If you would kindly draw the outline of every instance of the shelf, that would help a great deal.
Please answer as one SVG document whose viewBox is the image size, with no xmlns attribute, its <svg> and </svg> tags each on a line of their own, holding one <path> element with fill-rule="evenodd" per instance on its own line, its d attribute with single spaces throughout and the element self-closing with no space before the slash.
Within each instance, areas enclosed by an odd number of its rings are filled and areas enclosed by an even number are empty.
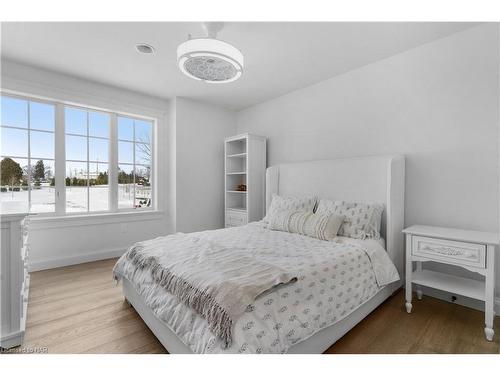
<svg viewBox="0 0 500 375">
<path fill-rule="evenodd" d="M 227 172 L 226 175 L 246 175 L 246 172 Z"/>
<path fill-rule="evenodd" d="M 231 210 L 241 212 L 245 212 L 247 211 L 245 207 L 227 207 L 227 210 Z"/>
<path fill-rule="evenodd" d="M 247 153 L 237 153 L 239 154 L 234 154 L 226 155 L 227 158 L 242 158 L 246 157 Z"/>
<path fill-rule="evenodd" d="M 427 270 L 413 272 L 412 277 L 412 282 L 419 285 L 446 291 L 463 296 L 484 301 L 485 299 L 485 282 L 441 273 Z"/>
<path fill-rule="evenodd" d="M 238 193 L 243 194 L 248 192 L 246 191 L 244 191 L 230 190 L 225 191 L 228 193 Z"/>
</svg>

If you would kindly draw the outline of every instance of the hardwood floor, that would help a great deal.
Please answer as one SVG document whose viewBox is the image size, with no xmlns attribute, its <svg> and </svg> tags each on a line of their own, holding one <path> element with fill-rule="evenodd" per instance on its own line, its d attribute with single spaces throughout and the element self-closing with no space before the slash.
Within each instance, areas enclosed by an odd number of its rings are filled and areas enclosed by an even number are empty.
<svg viewBox="0 0 500 375">
<path fill-rule="evenodd" d="M 125 303 L 121 291 L 121 286 L 115 286 L 111 272 L 116 259 L 101 261 L 31 273 L 26 335 L 22 346 L 26 348 L 47 348 L 48 353 L 165 353 L 165 350 L 135 311 Z"/>
<path fill-rule="evenodd" d="M 26 336 L 22 349 L 47 347 L 47 353 L 166 353 L 166 351 L 135 311 L 124 302 L 120 286 L 116 286 L 110 274 L 116 259 L 102 261 L 31 273 L 31 280 Z M 403 295 L 402 290 L 389 299 L 329 349 L 328 353 L 500 353 L 500 317 L 495 320 L 495 342 L 487 342 L 483 336 L 484 316 L 482 312 L 445 302 L 425 296 L 422 301 L 415 301 L 412 314 L 407 314 L 404 308 Z"/>
</svg>

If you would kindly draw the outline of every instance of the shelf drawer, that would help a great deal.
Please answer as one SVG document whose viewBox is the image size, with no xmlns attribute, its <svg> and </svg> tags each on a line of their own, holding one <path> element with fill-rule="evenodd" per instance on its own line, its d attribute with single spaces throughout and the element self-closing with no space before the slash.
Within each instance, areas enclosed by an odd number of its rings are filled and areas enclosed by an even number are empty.
<svg viewBox="0 0 500 375">
<path fill-rule="evenodd" d="M 418 236 L 412 236 L 412 255 L 418 256 L 445 263 L 468 266 L 479 268 L 486 268 L 485 258 L 486 250 L 486 245 L 471 243 L 454 241 Z"/>
<path fill-rule="evenodd" d="M 239 211 L 231 210 L 227 210 L 226 213 L 226 226 L 239 226 L 247 224 L 247 214 L 248 213 Z"/>
</svg>

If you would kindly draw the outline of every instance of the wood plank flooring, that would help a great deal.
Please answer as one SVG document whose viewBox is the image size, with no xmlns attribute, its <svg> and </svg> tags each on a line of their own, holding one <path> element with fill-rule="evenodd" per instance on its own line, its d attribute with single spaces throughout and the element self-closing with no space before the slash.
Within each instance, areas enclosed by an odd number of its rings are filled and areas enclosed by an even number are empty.
<svg viewBox="0 0 500 375">
<path fill-rule="evenodd" d="M 31 273 L 31 282 L 26 335 L 23 349 L 46 347 L 49 353 L 166 353 L 166 351 L 135 311 L 124 302 L 120 286 L 116 286 L 110 274 L 116 259 L 95 262 Z M 483 336 L 484 316 L 482 312 L 445 302 L 425 296 L 422 301 L 415 301 L 412 314 L 407 314 L 403 306 L 404 295 L 402 290 L 389 299 L 329 349 L 328 353 L 500 353 L 500 317 L 495 320 L 495 342 L 488 343 Z"/>
</svg>

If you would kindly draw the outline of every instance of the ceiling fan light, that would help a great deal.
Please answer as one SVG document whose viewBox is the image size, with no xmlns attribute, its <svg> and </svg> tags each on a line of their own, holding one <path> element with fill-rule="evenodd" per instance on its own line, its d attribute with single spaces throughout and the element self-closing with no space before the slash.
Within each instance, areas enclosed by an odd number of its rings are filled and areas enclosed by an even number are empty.
<svg viewBox="0 0 500 375">
<path fill-rule="evenodd" d="M 230 44 L 213 38 L 199 38 L 195 39 L 191 39 L 178 46 L 177 51 L 177 59 L 180 70 L 186 75 L 192 78 L 210 83 L 225 83 L 234 81 L 240 77 L 242 73 L 244 61 L 242 53 L 236 48 Z"/>
<path fill-rule="evenodd" d="M 236 75 L 232 78 L 224 81 L 205 81 L 206 83 L 215 84 L 227 83 L 235 81 L 241 77 L 242 73 L 242 71 L 237 71 Z"/>
</svg>

